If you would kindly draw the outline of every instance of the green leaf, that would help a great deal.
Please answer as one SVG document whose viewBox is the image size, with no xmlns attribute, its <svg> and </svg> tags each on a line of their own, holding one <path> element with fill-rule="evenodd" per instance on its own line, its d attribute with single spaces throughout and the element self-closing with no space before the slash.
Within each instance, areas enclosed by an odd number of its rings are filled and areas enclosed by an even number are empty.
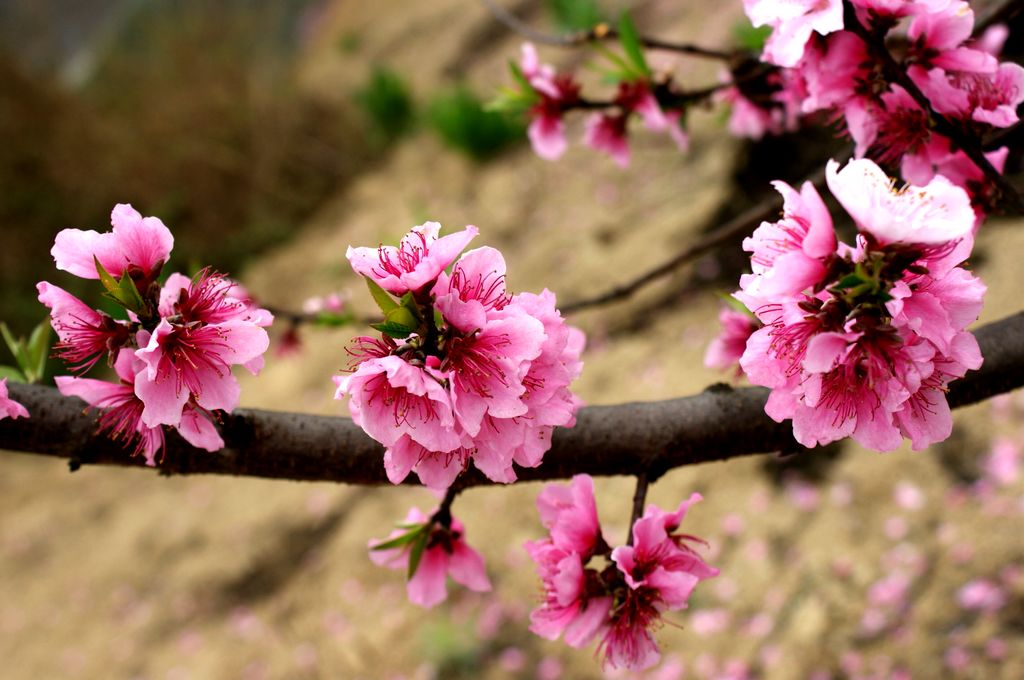
<svg viewBox="0 0 1024 680">
<path fill-rule="evenodd" d="M 50 349 L 51 329 L 49 318 L 45 318 L 32 332 L 27 343 L 27 350 L 28 358 L 32 365 L 32 373 L 29 377 L 34 382 L 42 378 L 44 373 Z"/>
<path fill-rule="evenodd" d="M 734 26 L 733 31 L 734 38 L 739 47 L 754 53 L 759 53 L 763 50 L 765 42 L 772 32 L 771 26 L 753 27 L 748 21 L 742 21 Z"/>
<path fill-rule="evenodd" d="M 383 313 L 386 313 L 400 306 L 386 291 L 370 278 L 365 278 L 366 284 L 373 299 Z"/>
<path fill-rule="evenodd" d="M 722 303 L 734 311 L 747 315 L 752 319 L 757 319 L 756 315 L 752 312 L 741 302 L 731 295 L 717 291 L 717 295 Z"/>
<path fill-rule="evenodd" d="M 120 286 L 117 280 L 108 272 L 104 268 L 96 256 L 94 256 L 94 263 L 101 283 L 112 298 L 119 302 L 118 294 L 120 290 Z"/>
<path fill-rule="evenodd" d="M 325 327 L 340 327 L 348 325 L 354 322 L 355 318 L 352 314 L 323 311 L 316 314 L 313 320 L 314 325 Z"/>
<path fill-rule="evenodd" d="M 23 374 L 16 368 L 12 366 L 0 365 L 0 379 L 6 379 L 12 382 L 25 383 L 28 381 Z"/>
<path fill-rule="evenodd" d="M 623 12 L 618 24 L 618 33 L 620 42 L 628 58 L 638 74 L 647 77 L 651 76 L 651 71 L 646 62 L 639 34 L 634 23 L 627 12 Z"/>
<path fill-rule="evenodd" d="M 26 374 L 29 372 L 31 365 L 23 340 L 15 338 L 5 323 L 0 322 L 0 331 L 8 348 L 13 356 L 21 371 Z"/>
<path fill-rule="evenodd" d="M 119 283 L 119 289 L 120 299 L 124 302 L 126 307 L 136 312 L 140 312 L 146 305 L 133 280 L 126 272 Z"/>
<path fill-rule="evenodd" d="M 394 549 L 405 546 L 413 542 L 421 534 L 425 531 L 427 525 L 421 524 L 413 525 L 415 529 L 399 536 L 381 543 L 374 545 L 370 549 L 374 551 Z"/>
<path fill-rule="evenodd" d="M 385 321 L 381 323 L 371 324 L 372 328 L 394 339 L 402 340 L 406 338 L 417 329 L 406 326 Z"/>
<path fill-rule="evenodd" d="M 536 94 L 532 85 L 526 77 L 517 63 L 512 60 L 508 60 L 509 68 L 514 80 L 517 81 L 524 91 Z"/>
<path fill-rule="evenodd" d="M 407 578 L 410 579 L 414 576 L 421 560 L 422 556 L 430 537 L 430 531 L 423 531 L 412 545 L 409 557 L 409 561 Z M 424 526 L 425 530 L 429 525 Z"/>
<path fill-rule="evenodd" d="M 414 331 L 418 328 L 420 321 L 417 315 L 406 306 L 400 306 L 390 311 L 385 314 L 385 322 L 404 326 L 409 328 L 410 332 Z"/>
<path fill-rule="evenodd" d="M 836 283 L 833 287 L 837 289 L 847 289 L 856 287 L 869 282 L 856 273 L 852 273 L 845 276 Z"/>
</svg>

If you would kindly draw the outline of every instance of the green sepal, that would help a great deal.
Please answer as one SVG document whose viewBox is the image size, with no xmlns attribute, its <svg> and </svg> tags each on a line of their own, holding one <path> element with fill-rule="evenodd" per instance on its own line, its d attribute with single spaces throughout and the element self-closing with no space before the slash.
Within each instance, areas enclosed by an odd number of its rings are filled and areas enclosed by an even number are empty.
<svg viewBox="0 0 1024 680">
<path fill-rule="evenodd" d="M 836 289 L 848 289 L 857 287 L 869 282 L 856 273 L 851 273 L 840 279 L 833 287 Z"/>
<path fill-rule="evenodd" d="M 127 309 L 137 313 L 142 313 L 146 306 L 145 302 L 142 297 L 130 275 L 126 272 L 119 281 L 106 271 L 98 259 L 94 255 L 94 261 L 99 278 L 106 291 L 108 297 Z"/>
<path fill-rule="evenodd" d="M 380 309 L 385 315 L 390 311 L 400 306 L 391 296 L 391 295 L 370 278 L 364 277 L 368 289 L 373 299 Z"/>
<path fill-rule="evenodd" d="M 747 308 L 741 301 L 730 295 L 719 291 L 716 294 L 724 305 L 737 312 L 745 315 L 753 319 L 757 319 L 756 315 Z"/>
<path fill-rule="evenodd" d="M 314 325 L 324 327 L 342 327 L 353 323 L 355 319 L 352 314 L 323 311 L 316 314 L 312 320 Z"/>
</svg>

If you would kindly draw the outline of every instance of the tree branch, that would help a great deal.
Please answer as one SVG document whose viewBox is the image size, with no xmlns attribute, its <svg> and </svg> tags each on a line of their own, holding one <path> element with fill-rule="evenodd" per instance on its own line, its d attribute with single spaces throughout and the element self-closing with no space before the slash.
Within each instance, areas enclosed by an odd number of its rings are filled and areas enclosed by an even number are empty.
<svg viewBox="0 0 1024 680">
<path fill-rule="evenodd" d="M 560 47 L 575 47 L 594 42 L 600 42 L 618 38 L 618 32 L 606 24 L 601 23 L 589 30 L 566 34 L 557 34 L 540 31 L 521 19 L 494 0 L 481 0 L 493 17 L 510 29 L 527 39 L 537 43 Z M 693 56 L 725 61 L 730 61 L 735 57 L 735 53 L 710 49 L 687 43 L 678 43 L 640 36 L 639 41 L 644 47 L 681 53 Z"/>
<path fill-rule="evenodd" d="M 580 411 L 575 428 L 556 430 L 552 448 L 539 468 L 518 470 L 521 480 L 563 479 L 579 473 L 595 475 L 635 475 L 645 471 L 652 479 L 676 467 L 763 453 L 801 450 L 792 437 L 791 422 L 776 423 L 763 413 L 768 390 L 752 387 L 735 389 L 718 384 L 697 395 L 665 401 L 586 407 Z M 216 454 L 194 449 L 173 433 L 168 436 L 166 460 L 158 470 L 164 474 L 217 474 L 311 481 L 328 481 L 365 485 L 388 483 L 382 465 L 383 449 L 348 418 L 239 409 L 224 418 L 221 429 L 227 447 Z M 61 396 L 54 388 L 9 383 L 10 396 L 28 407 L 31 418 L 0 421 L 0 448 L 70 459 L 72 469 L 85 464 L 143 466 L 142 458 L 130 456 L 119 444 L 95 433 L 95 418 L 83 413 L 83 401 Z M 964 406 L 1024 386 L 1024 312 L 975 330 L 985 361 L 982 368 L 953 383 L 947 396 L 952 407 Z M 460 487 L 492 483 L 472 469 L 460 478 Z"/>
<path fill-rule="evenodd" d="M 781 196 L 773 195 L 722 225 L 687 247 L 668 260 L 628 282 L 617 285 L 604 292 L 594 296 L 573 301 L 560 306 L 562 313 L 566 315 L 589 308 L 627 299 L 642 288 L 721 246 L 744 234 L 748 234 L 762 222 L 777 216 L 782 206 Z M 824 181 L 824 169 L 805 179 L 820 188 Z"/>
</svg>

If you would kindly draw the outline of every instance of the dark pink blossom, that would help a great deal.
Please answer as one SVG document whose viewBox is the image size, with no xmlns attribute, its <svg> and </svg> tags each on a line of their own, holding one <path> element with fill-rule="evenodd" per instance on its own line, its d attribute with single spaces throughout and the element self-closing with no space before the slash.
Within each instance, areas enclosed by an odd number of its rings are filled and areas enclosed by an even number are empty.
<svg viewBox="0 0 1024 680">
<path fill-rule="evenodd" d="M 29 417 L 29 413 L 23 405 L 8 397 L 7 377 L 0 380 L 0 420 L 7 418 L 15 419 Z"/>
<path fill-rule="evenodd" d="M 734 369 L 740 374 L 739 360 L 745 350 L 747 341 L 751 334 L 761 327 L 757 319 L 749 314 L 723 306 L 719 313 L 720 332 L 707 348 L 704 359 L 705 366 L 722 370 Z"/>
<path fill-rule="evenodd" d="M 621 168 L 628 168 L 630 161 L 630 151 L 627 139 L 626 128 L 627 118 L 626 114 L 616 114 L 594 113 L 586 119 L 585 124 L 584 143 L 593 149 L 607 153 Z"/>
<path fill-rule="evenodd" d="M 74 372 L 85 373 L 104 357 L 115 358 L 118 350 L 129 341 L 130 327 L 127 323 L 117 321 L 105 313 L 93 309 L 77 298 L 59 287 L 44 281 L 37 284 L 38 300 L 50 309 L 51 323 L 58 337 L 55 352 Z"/>
<path fill-rule="evenodd" d="M 555 160 L 563 155 L 568 146 L 565 134 L 564 111 L 578 100 L 580 87 L 569 75 L 558 74 L 553 67 L 540 63 L 534 45 L 525 42 L 522 46 L 521 69 L 523 75 L 538 97 L 537 103 L 532 106 L 528 112 L 531 119 L 527 132 L 533 148 L 537 155 L 546 160 Z"/>
</svg>

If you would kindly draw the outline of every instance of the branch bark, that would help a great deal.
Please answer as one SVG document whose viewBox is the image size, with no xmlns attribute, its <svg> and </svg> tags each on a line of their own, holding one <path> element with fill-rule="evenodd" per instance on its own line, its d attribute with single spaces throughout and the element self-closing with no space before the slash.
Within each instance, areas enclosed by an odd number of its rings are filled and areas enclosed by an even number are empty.
<svg viewBox="0 0 1024 680">
<path fill-rule="evenodd" d="M 580 411 L 576 427 L 556 431 L 551 448 L 540 467 L 518 470 L 522 481 L 568 478 L 574 474 L 659 476 L 672 468 L 754 454 L 801 450 L 792 437 L 790 422 L 776 423 L 763 413 L 768 390 L 754 387 L 735 389 L 718 384 L 697 395 L 664 401 L 587 407 Z M 387 484 L 382 462 L 383 449 L 348 418 L 239 409 L 224 418 L 221 429 L 227 447 L 216 454 L 194 449 L 174 434 L 168 436 L 167 457 L 158 470 L 163 474 L 216 474 L 310 481 L 330 481 L 362 485 Z M 0 420 L 0 448 L 70 459 L 72 469 L 88 464 L 143 466 L 143 459 L 130 456 L 119 444 L 96 434 L 94 417 L 83 413 L 83 401 L 62 396 L 52 387 L 9 384 L 10 396 L 28 407 L 30 419 Z M 1024 312 L 975 330 L 985 361 L 983 367 L 951 385 L 948 397 L 951 407 L 964 406 L 1024 386 Z M 472 469 L 458 481 L 460 487 L 492 483 Z"/>
</svg>

